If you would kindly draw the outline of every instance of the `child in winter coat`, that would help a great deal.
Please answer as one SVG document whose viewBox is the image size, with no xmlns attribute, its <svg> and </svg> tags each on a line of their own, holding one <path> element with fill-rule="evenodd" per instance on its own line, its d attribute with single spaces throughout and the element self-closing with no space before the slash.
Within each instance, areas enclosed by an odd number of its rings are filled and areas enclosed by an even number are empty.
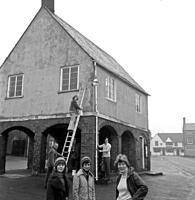
<svg viewBox="0 0 195 200">
<path fill-rule="evenodd" d="M 46 200 L 68 200 L 69 190 L 69 188 L 66 176 L 65 177 L 66 167 L 66 163 L 64 158 L 62 157 L 58 157 L 55 162 L 54 170 L 52 174 L 49 179 L 47 189 Z"/>
<path fill-rule="evenodd" d="M 90 172 L 91 164 L 91 159 L 88 157 L 86 156 L 81 159 L 81 169 L 74 175 L 73 180 L 73 200 L 95 200 L 95 190 L 94 177 L 91 171 Z"/>
</svg>

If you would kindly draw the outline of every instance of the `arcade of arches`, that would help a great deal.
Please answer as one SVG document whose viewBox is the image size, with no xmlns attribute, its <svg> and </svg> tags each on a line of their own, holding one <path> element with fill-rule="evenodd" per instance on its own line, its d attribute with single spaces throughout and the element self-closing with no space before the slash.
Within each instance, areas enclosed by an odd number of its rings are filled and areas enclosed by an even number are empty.
<svg viewBox="0 0 195 200">
<path fill-rule="evenodd" d="M 52 120 L 38 120 L 14 122 L 9 122 L 1 123 L 0 134 L 0 172 L 1 174 L 6 172 L 6 157 L 10 154 L 15 154 L 18 156 L 22 156 L 26 158 L 26 165 L 23 169 L 32 169 L 31 173 L 37 172 L 41 173 L 45 171 L 45 165 L 47 158 L 47 154 L 50 141 L 55 140 L 59 143 L 58 152 L 61 153 L 67 132 L 68 123 L 69 119 L 54 119 Z M 126 154 L 132 166 L 138 171 L 145 170 L 150 170 L 150 156 L 148 151 L 149 147 L 149 133 L 120 125 L 116 125 L 116 123 L 107 121 L 102 119 L 99 124 L 99 144 L 103 143 L 105 138 L 108 138 L 111 145 L 111 170 L 115 172 L 114 162 L 118 153 L 122 153 Z M 95 122 L 94 117 L 81 118 L 75 137 L 76 143 L 79 147 L 79 155 L 78 162 L 81 157 L 87 154 L 92 158 L 92 162 L 95 164 Z M 99 152 L 98 157 L 98 163 L 100 163 L 101 155 Z M 71 171 L 71 162 L 69 162 L 68 167 Z M 18 148 L 20 145 L 20 151 Z"/>
</svg>

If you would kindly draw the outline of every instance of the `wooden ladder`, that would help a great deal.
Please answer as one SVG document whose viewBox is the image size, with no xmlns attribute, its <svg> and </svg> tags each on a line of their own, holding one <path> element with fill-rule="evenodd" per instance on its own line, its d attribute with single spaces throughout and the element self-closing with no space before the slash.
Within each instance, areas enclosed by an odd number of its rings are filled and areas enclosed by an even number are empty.
<svg viewBox="0 0 195 200">
<path fill-rule="evenodd" d="M 69 159 L 72 147 L 76 133 L 76 132 L 80 118 L 82 110 L 75 118 L 74 127 L 73 131 L 68 131 L 67 134 L 64 144 L 61 155 L 65 158 L 66 162 L 67 165 Z M 81 107 L 81 106 L 83 102 L 84 96 L 86 89 L 85 87 L 84 89 L 80 89 L 79 94 L 79 100 L 81 96 L 81 98 L 79 106 Z M 70 122 L 72 119 L 71 117 Z"/>
</svg>

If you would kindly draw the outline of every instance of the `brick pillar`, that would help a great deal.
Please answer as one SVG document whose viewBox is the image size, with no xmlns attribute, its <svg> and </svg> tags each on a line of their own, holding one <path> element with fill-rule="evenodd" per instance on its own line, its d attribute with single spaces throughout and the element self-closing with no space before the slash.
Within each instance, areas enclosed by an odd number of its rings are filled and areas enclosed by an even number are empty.
<svg viewBox="0 0 195 200">
<path fill-rule="evenodd" d="M 27 167 L 28 169 L 32 169 L 33 161 L 33 157 L 34 143 L 34 137 L 29 137 L 29 141 L 28 152 L 28 156 Z"/>
<path fill-rule="evenodd" d="M 121 153 L 122 151 L 122 137 L 118 135 L 118 153 Z"/>
<path fill-rule="evenodd" d="M 95 117 L 88 117 L 84 119 L 83 119 L 81 123 L 82 124 L 81 139 L 81 159 L 84 156 L 89 156 L 91 158 L 92 162 L 92 169 L 91 169 L 94 173 L 95 169 L 95 153 L 96 149 L 95 144 Z"/>
<path fill-rule="evenodd" d="M 7 137 L 5 136 L 0 135 L 0 174 L 4 174 L 5 173 L 5 169 L 6 155 L 6 149 Z"/>
<path fill-rule="evenodd" d="M 41 134 L 36 131 L 35 133 L 34 142 L 33 157 L 33 163 L 32 170 L 32 174 L 37 175 L 40 171 L 40 161 L 41 157 L 40 159 L 41 155 Z"/>
<path fill-rule="evenodd" d="M 40 167 L 40 171 L 41 173 L 45 172 L 45 165 L 46 155 L 47 141 L 47 136 L 42 134 L 41 139 L 41 152 Z"/>
</svg>

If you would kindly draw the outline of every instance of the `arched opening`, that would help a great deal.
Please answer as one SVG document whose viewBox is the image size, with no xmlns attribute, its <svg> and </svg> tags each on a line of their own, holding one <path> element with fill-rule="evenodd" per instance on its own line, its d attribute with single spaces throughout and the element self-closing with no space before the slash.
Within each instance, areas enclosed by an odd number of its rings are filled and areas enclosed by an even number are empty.
<svg viewBox="0 0 195 200">
<path fill-rule="evenodd" d="M 1 137 L 1 141 L 0 166 L 0 171 L 4 173 L 7 171 L 16 170 L 32 169 L 33 152 L 34 138 L 34 134 L 32 131 L 25 127 L 20 126 L 16 126 L 14 127 L 9 128 L 3 132 Z"/>
<path fill-rule="evenodd" d="M 130 131 L 125 131 L 122 135 L 122 146 L 121 144 L 122 148 L 121 150 L 123 155 L 124 153 L 127 156 L 131 166 L 134 166 L 132 167 L 136 168 L 136 152 L 135 139 L 133 135 Z"/>
<path fill-rule="evenodd" d="M 108 137 L 108 141 L 111 145 L 110 160 L 110 166 L 111 172 L 115 171 L 114 162 L 116 157 L 118 153 L 118 139 L 117 134 L 114 128 L 106 125 L 107 126 L 103 126 L 99 131 L 99 143 L 100 145 L 104 143 L 106 137 L 107 139 Z M 102 153 L 98 153 L 98 164 L 99 178 L 103 177 L 102 176 L 101 164 L 102 158 Z"/>
<path fill-rule="evenodd" d="M 41 148 L 41 159 L 40 168 L 42 172 L 44 172 L 46 167 L 47 158 L 47 154 L 49 150 L 50 143 L 54 141 L 56 141 L 58 144 L 59 145 L 57 151 L 61 154 L 67 134 L 67 132 L 68 124 L 57 124 L 48 128 L 44 131 L 42 135 Z M 77 155 L 78 153 L 77 164 L 77 168 L 79 168 L 80 164 L 80 157 L 81 139 L 81 130 L 78 128 L 76 132 L 75 138 L 74 141 L 74 147 L 72 148 L 78 147 L 77 150 L 78 150 Z M 68 163 L 68 168 L 70 172 L 72 169 L 72 157 L 71 154 Z"/>
</svg>

